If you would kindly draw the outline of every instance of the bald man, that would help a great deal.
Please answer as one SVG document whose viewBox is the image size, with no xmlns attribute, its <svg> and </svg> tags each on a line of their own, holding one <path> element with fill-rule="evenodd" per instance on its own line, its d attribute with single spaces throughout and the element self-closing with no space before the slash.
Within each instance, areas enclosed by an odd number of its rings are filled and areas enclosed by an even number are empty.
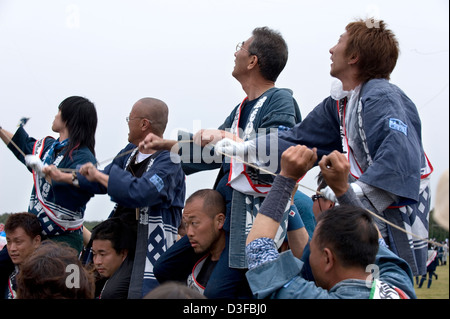
<svg viewBox="0 0 450 319">
<path fill-rule="evenodd" d="M 151 149 L 140 150 L 136 147 L 150 132 L 162 137 L 168 121 L 168 107 L 163 101 L 153 98 L 142 98 L 134 104 L 129 115 L 126 119 L 129 127 L 128 139 L 129 143 L 104 170 L 99 170 L 88 162 L 73 177 L 74 184 L 95 194 L 108 194 L 116 204 L 109 217 L 120 217 L 132 225 L 137 232 L 136 251 L 134 259 L 132 275 L 129 288 L 128 298 L 135 299 L 141 298 L 158 285 L 153 273 L 153 266 L 159 256 L 171 246 L 177 238 L 177 231 L 180 224 L 185 197 L 185 176 L 181 168 L 180 161 L 173 161 L 169 151 L 155 151 Z M 91 258 L 88 253 L 84 258 L 85 262 L 89 262 Z"/>
</svg>

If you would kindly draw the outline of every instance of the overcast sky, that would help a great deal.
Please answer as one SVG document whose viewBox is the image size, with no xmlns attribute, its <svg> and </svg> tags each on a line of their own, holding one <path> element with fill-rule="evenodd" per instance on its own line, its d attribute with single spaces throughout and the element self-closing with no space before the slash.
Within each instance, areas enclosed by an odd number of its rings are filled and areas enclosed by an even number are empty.
<svg viewBox="0 0 450 319">
<path fill-rule="evenodd" d="M 434 167 L 432 186 L 434 191 L 440 175 L 449 165 L 449 0 L 409 1 L 358 1 L 238 0 L 145 0 L 72 1 L 54 0 L 26 1 L 0 0 L 0 126 L 14 133 L 21 116 L 31 117 L 25 129 L 36 139 L 52 134 L 51 127 L 59 103 L 70 95 L 82 95 L 95 103 L 99 119 L 96 137 L 96 153 L 99 161 L 110 159 L 127 144 L 128 127 L 125 121 L 133 104 L 142 97 L 154 97 L 164 100 L 171 110 L 165 138 L 174 138 L 179 128 L 194 132 L 201 128 L 216 128 L 245 96 L 241 86 L 231 75 L 236 44 L 249 38 L 254 27 L 267 26 L 281 32 L 289 46 L 289 61 L 275 85 L 292 89 L 304 117 L 330 93 L 330 49 L 337 41 L 348 22 L 369 16 L 382 18 L 396 34 L 400 44 L 401 54 L 390 81 L 397 85 L 415 102 L 421 117 L 424 148 Z M 26 211 L 32 186 L 32 176 L 4 145 L 0 145 L 0 213 Z M 107 195 L 98 195 L 87 204 L 85 220 L 104 220 L 114 206 Z M 187 177 L 187 195 L 200 188 L 212 187 L 217 171 L 200 173 Z M 312 170 L 301 183 L 315 190 L 317 170 Z"/>
</svg>

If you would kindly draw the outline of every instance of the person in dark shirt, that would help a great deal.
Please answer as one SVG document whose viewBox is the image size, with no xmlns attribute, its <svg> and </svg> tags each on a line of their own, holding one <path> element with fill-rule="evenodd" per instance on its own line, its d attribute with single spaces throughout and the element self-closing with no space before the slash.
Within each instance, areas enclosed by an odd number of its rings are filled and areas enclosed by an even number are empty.
<svg viewBox="0 0 450 319">
<path fill-rule="evenodd" d="M 133 106 L 126 120 L 128 124 L 128 145 L 120 151 L 111 163 L 101 170 L 90 163 L 85 163 L 73 176 L 80 188 L 94 194 L 108 194 L 116 204 L 109 217 L 120 217 L 127 223 L 133 226 L 137 233 L 135 257 L 129 292 L 128 299 L 140 299 L 159 284 L 153 274 L 153 265 L 157 258 L 176 241 L 178 235 L 177 231 L 180 224 L 185 197 L 185 177 L 180 164 L 169 151 L 160 151 L 149 149 L 138 149 L 137 145 L 151 132 L 159 136 L 163 136 L 167 125 L 169 109 L 166 103 L 156 98 L 145 97 L 138 100 Z M 89 243 L 82 258 L 84 264 L 88 264 L 91 259 L 91 251 Z"/>
<path fill-rule="evenodd" d="M 129 225 L 119 218 L 116 217 L 105 220 L 94 228 L 91 237 L 92 241 L 93 261 L 94 266 L 99 278 L 96 282 L 96 297 L 100 299 L 126 299 L 128 295 L 129 282 L 130 282 L 136 239 L 136 234 Z"/>
<path fill-rule="evenodd" d="M 194 134 L 180 130 L 176 140 L 165 139 L 154 134 L 148 134 L 140 144 L 141 149 L 150 149 L 169 150 L 173 153 L 180 155 L 183 171 L 188 175 L 207 170 L 219 169 L 213 188 L 221 193 L 225 200 L 227 212 L 224 227 L 227 238 L 225 252 L 221 258 L 225 260 L 215 267 L 222 267 L 215 289 L 206 289 L 208 299 L 221 298 L 235 298 L 237 293 L 235 289 L 244 278 L 247 270 L 245 254 L 245 240 L 264 196 L 261 196 L 272 182 L 273 176 L 269 174 L 260 174 L 249 166 L 244 166 L 241 162 L 231 160 L 227 157 L 215 154 L 212 148 L 219 140 L 228 139 L 235 141 L 248 141 L 259 136 L 263 136 L 281 128 L 290 128 L 300 122 L 302 118 L 299 107 L 291 89 L 275 87 L 276 81 L 286 65 L 288 57 L 288 47 L 280 32 L 266 27 L 258 27 L 253 30 L 251 36 L 246 40 L 238 43 L 234 55 L 234 67 L 231 75 L 240 83 L 246 97 L 234 107 L 217 129 L 202 129 Z M 180 259 L 186 263 L 194 256 L 189 256 L 190 245 L 187 236 L 174 243 L 179 249 Z M 278 246 L 282 245 L 287 232 L 287 215 L 280 227 L 280 231 L 276 241 Z M 264 153 L 260 159 L 265 162 Z"/>
<path fill-rule="evenodd" d="M 215 278 L 220 276 L 212 276 L 221 260 L 220 259 L 226 245 L 226 236 L 223 227 L 225 220 L 226 205 L 223 197 L 218 191 L 211 189 L 201 189 L 192 194 L 187 200 L 185 206 L 183 214 L 183 221 L 186 234 L 190 244 L 190 250 L 195 257 L 188 263 L 180 262 L 177 257 L 179 252 L 176 245 L 168 249 L 158 260 L 154 269 L 155 275 L 160 283 L 171 281 L 181 281 L 202 294 L 207 293 L 208 287 L 214 287 Z M 249 292 L 246 280 L 243 280 L 239 285 L 242 292 Z"/>
</svg>

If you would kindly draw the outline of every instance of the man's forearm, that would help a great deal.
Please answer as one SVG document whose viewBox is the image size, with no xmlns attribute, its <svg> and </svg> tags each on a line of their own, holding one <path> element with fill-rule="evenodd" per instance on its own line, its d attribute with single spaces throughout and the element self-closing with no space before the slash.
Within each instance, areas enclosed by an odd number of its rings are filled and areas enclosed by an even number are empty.
<svg viewBox="0 0 450 319">
<path fill-rule="evenodd" d="M 280 175 L 278 175 L 275 179 L 270 191 L 260 208 L 259 212 L 256 217 L 247 239 L 247 244 L 253 240 L 260 237 L 274 238 L 285 211 L 291 195 L 297 181 Z"/>
<path fill-rule="evenodd" d="M 163 145 L 161 149 L 168 150 L 173 153 L 178 154 L 179 152 L 179 146 L 178 141 L 174 140 L 165 140 L 167 139 L 163 140 Z M 180 143 L 183 143 L 185 141 L 180 141 Z"/>
<path fill-rule="evenodd" d="M 96 176 L 96 181 L 101 184 L 105 187 L 108 188 L 109 177 L 110 176 L 99 171 L 97 171 Z"/>
<path fill-rule="evenodd" d="M 0 127 L 0 137 L 7 146 L 10 142 L 13 136 L 13 134 L 12 133 L 5 130 Z"/>
</svg>

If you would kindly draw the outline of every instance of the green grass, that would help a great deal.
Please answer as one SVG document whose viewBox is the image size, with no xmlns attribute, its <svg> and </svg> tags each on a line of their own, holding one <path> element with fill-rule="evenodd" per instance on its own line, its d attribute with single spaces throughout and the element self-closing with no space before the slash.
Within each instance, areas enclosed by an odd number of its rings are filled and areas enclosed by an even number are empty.
<svg viewBox="0 0 450 319">
<path fill-rule="evenodd" d="M 422 288 L 418 288 L 415 282 L 415 288 L 416 294 L 418 299 L 449 299 L 449 265 L 448 260 L 446 265 L 438 266 L 437 265 L 435 274 L 439 275 L 437 281 L 433 275 L 432 283 L 430 288 L 427 288 L 428 280 L 428 273 L 427 276 L 427 280 L 423 283 Z M 419 282 L 420 284 L 420 277 Z"/>
</svg>

